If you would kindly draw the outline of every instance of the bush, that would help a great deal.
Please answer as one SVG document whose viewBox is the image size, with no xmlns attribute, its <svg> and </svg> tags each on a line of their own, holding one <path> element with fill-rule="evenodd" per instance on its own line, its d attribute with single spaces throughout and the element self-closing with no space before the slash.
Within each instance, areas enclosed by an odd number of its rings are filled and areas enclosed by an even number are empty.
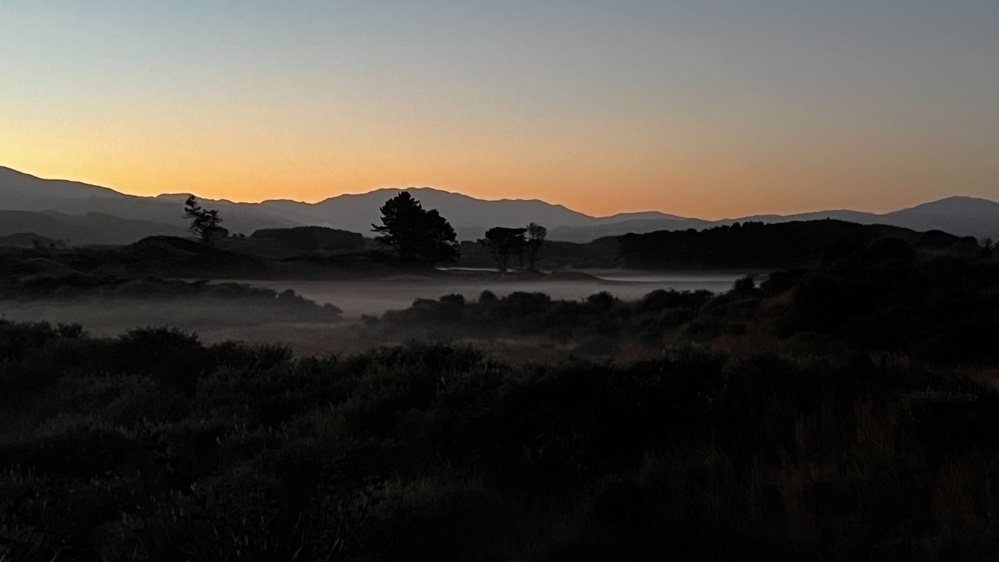
<svg viewBox="0 0 999 562">
<path fill-rule="evenodd" d="M 601 291 L 601 292 L 591 295 L 586 298 L 586 303 L 595 308 L 602 311 L 606 311 L 612 308 L 618 301 L 612 294 L 606 291 Z"/>
<path fill-rule="evenodd" d="M 736 280 L 733 287 L 733 291 L 737 293 L 752 293 L 756 288 L 755 277 L 751 275 L 747 275 Z"/>
<path fill-rule="evenodd" d="M 501 316 L 510 317 L 519 317 L 521 318 L 541 313 L 548 309 L 552 302 L 551 297 L 544 293 L 535 292 L 531 293 L 518 291 L 512 293 L 499 301 L 499 305 L 495 313 Z"/>
<path fill-rule="evenodd" d="M 679 308 L 692 309 L 700 308 L 713 295 L 709 291 L 701 290 L 692 292 L 688 291 L 679 292 L 674 290 L 667 290 L 659 289 L 646 294 L 639 303 L 639 307 L 642 312 L 655 312 L 667 309 L 675 309 Z"/>
<path fill-rule="evenodd" d="M 451 294 L 440 297 L 440 303 L 444 305 L 455 306 L 464 306 L 466 302 L 464 295 L 459 294 Z"/>
</svg>

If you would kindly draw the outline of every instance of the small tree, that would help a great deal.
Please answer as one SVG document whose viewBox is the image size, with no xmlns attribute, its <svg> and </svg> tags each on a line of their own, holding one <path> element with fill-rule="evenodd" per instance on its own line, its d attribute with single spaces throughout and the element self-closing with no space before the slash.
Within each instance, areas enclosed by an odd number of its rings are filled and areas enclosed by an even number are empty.
<svg viewBox="0 0 999 562">
<path fill-rule="evenodd" d="M 546 228 L 531 221 L 526 230 L 527 232 L 527 242 L 526 240 L 528 259 L 528 269 L 534 271 L 536 262 L 539 253 L 546 240 L 547 232 Z"/>
<path fill-rule="evenodd" d="M 526 228 L 513 228 L 495 227 L 488 230 L 485 234 L 485 238 L 479 240 L 479 243 L 489 249 L 497 263 L 499 270 L 503 272 L 508 271 L 509 260 L 512 254 L 522 256 L 524 248 L 527 244 L 525 237 Z"/>
<path fill-rule="evenodd" d="M 218 215 L 218 210 L 214 209 L 208 210 L 204 209 L 199 205 L 195 196 L 191 195 L 185 200 L 185 209 L 184 218 L 191 220 L 189 229 L 193 234 L 201 239 L 204 243 L 213 244 L 218 238 L 223 238 L 228 234 L 227 230 L 218 225 L 223 221 Z"/>
<path fill-rule="evenodd" d="M 408 261 L 420 261 L 431 266 L 437 263 L 456 259 L 459 255 L 455 231 L 444 217 L 436 210 L 424 210 L 421 203 L 405 191 L 388 200 L 380 209 L 382 226 L 372 225 L 372 231 L 378 233 L 376 240 L 395 249 L 401 258 Z"/>
</svg>

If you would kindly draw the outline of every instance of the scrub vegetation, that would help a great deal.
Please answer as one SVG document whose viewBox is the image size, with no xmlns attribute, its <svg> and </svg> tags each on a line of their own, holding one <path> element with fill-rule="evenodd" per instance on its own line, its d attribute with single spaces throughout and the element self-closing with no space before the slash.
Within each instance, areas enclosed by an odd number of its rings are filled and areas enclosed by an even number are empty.
<svg viewBox="0 0 999 562">
<path fill-rule="evenodd" d="M 999 265 L 989 251 L 934 250 L 890 238 L 838 248 L 810 266 L 741 280 L 726 294 L 656 291 L 637 302 L 621 302 L 602 292 L 580 302 L 558 301 L 534 293 L 418 301 L 409 309 L 366 320 L 369 330 L 423 330 L 423 340 L 346 356 L 295 356 L 284 345 L 204 344 L 195 334 L 162 327 L 139 328 L 115 337 L 90 337 L 82 326 L 0 321 L 0 551 L 4 560 L 655 560 L 669 559 L 988 560 L 999 547 L 999 491 L 999 355 L 993 336 L 999 332 Z M 571 357 L 546 362 L 496 359 L 468 346 L 445 343 L 457 333 L 493 337 L 542 334 L 577 344 Z M 637 346 L 655 353 L 632 357 L 621 351 Z"/>
</svg>

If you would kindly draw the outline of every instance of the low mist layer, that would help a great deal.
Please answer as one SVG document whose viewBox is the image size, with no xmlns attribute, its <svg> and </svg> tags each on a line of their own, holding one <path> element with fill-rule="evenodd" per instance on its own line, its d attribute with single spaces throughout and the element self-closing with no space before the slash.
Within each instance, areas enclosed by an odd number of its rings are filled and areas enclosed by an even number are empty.
<svg viewBox="0 0 999 562">
<path fill-rule="evenodd" d="M 364 315 L 380 315 L 387 311 L 408 308 L 417 298 L 436 299 L 449 294 L 460 294 L 468 300 L 475 300 L 485 289 L 503 297 L 515 292 L 542 292 L 557 300 L 580 300 L 604 290 L 622 300 L 633 301 L 656 289 L 727 291 L 742 274 L 725 272 L 663 274 L 626 271 L 594 271 L 590 272 L 574 272 L 524 278 L 504 278 L 498 274 L 482 273 L 465 277 L 457 276 L 445 279 L 412 275 L 360 281 L 244 281 L 252 286 L 266 288 L 276 291 L 291 289 L 297 294 L 321 304 L 330 303 L 342 310 L 346 318 Z"/>
<path fill-rule="evenodd" d="M 416 329 L 374 332 L 360 321 L 364 316 L 380 316 L 388 311 L 408 309 L 418 299 L 437 299 L 446 295 L 462 294 L 469 302 L 477 299 L 484 290 L 502 297 L 517 292 L 543 292 L 558 300 L 580 301 L 602 290 L 624 301 L 637 301 L 651 291 L 664 289 L 725 291 L 738 276 L 728 273 L 649 275 L 595 272 L 603 278 L 588 274 L 567 274 L 521 279 L 477 272 L 447 278 L 412 275 L 362 281 L 294 281 L 206 282 L 67 277 L 41 278 L 17 283 L 0 290 L 0 315 L 10 320 L 81 324 L 93 335 L 114 335 L 136 327 L 166 326 L 198 332 L 206 341 L 236 340 L 287 343 L 297 352 L 311 354 L 360 352 L 381 345 L 400 343 L 421 333 Z M 508 346 L 494 343 L 505 353 Z M 554 351 L 562 347 L 545 344 Z"/>
</svg>

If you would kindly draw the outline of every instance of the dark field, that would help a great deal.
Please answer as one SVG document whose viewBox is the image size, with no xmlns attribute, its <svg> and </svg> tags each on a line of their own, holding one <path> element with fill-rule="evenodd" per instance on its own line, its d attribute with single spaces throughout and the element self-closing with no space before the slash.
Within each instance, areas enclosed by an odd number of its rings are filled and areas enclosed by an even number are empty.
<svg viewBox="0 0 999 562">
<path fill-rule="evenodd" d="M 5 560 L 545 560 L 779 559 L 786 560 L 991 560 L 999 545 L 995 480 L 999 475 L 999 313 L 999 265 L 989 253 L 930 251 L 890 238 L 830 254 L 808 267 L 775 272 L 760 283 L 743 277 L 727 292 L 657 290 L 629 300 L 605 291 L 567 300 L 532 291 L 457 293 L 417 301 L 405 309 L 351 319 L 293 295 L 225 285 L 235 303 L 289 316 L 288 325 L 325 324 L 339 336 L 369 343 L 341 354 L 295 354 L 286 345 L 204 341 L 192 332 L 152 326 L 111 336 L 89 335 L 78 326 L 0 321 L 0 546 Z M 161 299 L 198 299 L 219 289 L 210 284 L 152 282 Z M 111 303 L 109 281 L 62 290 Z M 248 319 L 233 318 L 233 331 L 248 329 Z"/>
</svg>

